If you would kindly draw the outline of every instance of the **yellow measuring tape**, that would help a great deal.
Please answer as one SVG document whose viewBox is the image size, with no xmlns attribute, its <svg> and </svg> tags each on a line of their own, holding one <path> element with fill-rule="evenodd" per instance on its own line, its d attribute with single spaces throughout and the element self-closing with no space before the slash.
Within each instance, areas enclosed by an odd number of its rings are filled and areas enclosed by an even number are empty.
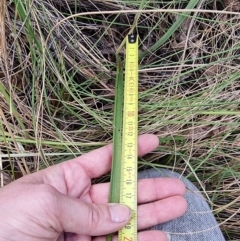
<svg viewBox="0 0 240 241">
<path fill-rule="evenodd" d="M 121 184 L 120 203 L 128 205 L 132 210 L 132 217 L 130 221 L 123 229 L 119 231 L 119 241 L 137 241 L 137 169 L 138 147 L 138 36 L 134 34 L 131 34 L 127 36 L 126 47 L 125 78 L 124 95 L 123 122 L 122 151 L 122 165 Z"/>
</svg>

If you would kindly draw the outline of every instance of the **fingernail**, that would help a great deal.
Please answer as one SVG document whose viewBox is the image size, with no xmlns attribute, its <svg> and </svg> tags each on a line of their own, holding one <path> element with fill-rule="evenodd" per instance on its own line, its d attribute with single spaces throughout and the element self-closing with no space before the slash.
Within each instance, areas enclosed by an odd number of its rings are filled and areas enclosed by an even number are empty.
<svg viewBox="0 0 240 241">
<path fill-rule="evenodd" d="M 118 223 L 124 222 L 130 219 L 131 215 L 131 211 L 129 207 L 125 205 L 113 204 L 112 203 L 109 207 L 109 209 L 112 221 Z"/>
<path fill-rule="evenodd" d="M 167 237 L 167 241 L 171 241 L 171 237 L 169 233 L 165 233 L 166 237 Z"/>
</svg>

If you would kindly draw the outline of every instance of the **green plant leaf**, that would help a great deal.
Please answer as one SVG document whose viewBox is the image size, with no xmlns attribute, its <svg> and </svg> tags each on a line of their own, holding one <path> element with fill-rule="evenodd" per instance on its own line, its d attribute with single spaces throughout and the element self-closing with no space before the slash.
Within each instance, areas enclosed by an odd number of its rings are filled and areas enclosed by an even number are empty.
<svg viewBox="0 0 240 241">
<path fill-rule="evenodd" d="M 188 13 L 185 12 L 180 14 L 176 21 L 167 31 L 156 43 L 147 50 L 143 52 L 139 55 L 139 58 L 140 60 L 145 57 L 149 55 L 153 52 L 155 51 L 167 41 L 175 32 L 187 17 L 189 17 L 189 13 Z M 186 9 L 192 9 L 196 6 L 199 1 L 197 0 L 191 0 L 186 7 Z"/>
</svg>

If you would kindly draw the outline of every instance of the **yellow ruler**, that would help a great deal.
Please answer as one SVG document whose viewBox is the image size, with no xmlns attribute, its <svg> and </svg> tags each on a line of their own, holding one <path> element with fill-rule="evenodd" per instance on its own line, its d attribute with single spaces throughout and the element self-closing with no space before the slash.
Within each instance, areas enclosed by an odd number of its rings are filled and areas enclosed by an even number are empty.
<svg viewBox="0 0 240 241">
<path fill-rule="evenodd" d="M 138 36 L 134 34 L 131 34 L 127 36 L 126 47 L 125 78 L 124 95 L 123 122 L 122 151 L 122 165 L 121 184 L 120 203 L 128 205 L 132 210 L 133 215 L 130 221 L 123 229 L 119 231 L 119 241 L 137 241 L 137 169 L 138 147 Z"/>
</svg>

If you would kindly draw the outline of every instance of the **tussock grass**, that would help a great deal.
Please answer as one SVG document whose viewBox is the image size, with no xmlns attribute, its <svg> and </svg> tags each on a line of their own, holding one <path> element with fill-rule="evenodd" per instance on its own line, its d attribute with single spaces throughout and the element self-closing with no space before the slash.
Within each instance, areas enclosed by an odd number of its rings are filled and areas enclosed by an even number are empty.
<svg viewBox="0 0 240 241">
<path fill-rule="evenodd" d="M 154 133 L 159 136 L 161 144 L 155 152 L 139 160 L 140 168 L 163 167 L 177 171 L 195 183 L 203 193 L 215 213 L 227 240 L 239 240 L 240 218 L 239 214 L 240 166 L 239 158 L 240 144 L 239 113 L 240 75 L 240 46 L 239 39 L 240 27 L 239 2 L 230 0 L 218 1 L 111 1 L 96 0 L 88 1 L 67 0 L 63 1 L 53 0 L 31 1 L 15 0 L 1 5 L 0 24 L 1 28 L 0 49 L 1 64 L 0 75 L 0 129 L 0 177 L 2 186 L 23 175 L 72 158 L 111 141 L 113 130 L 113 114 L 116 68 L 116 50 L 134 23 L 135 9 L 156 10 L 152 12 L 142 12 L 138 17 L 137 28 L 140 37 L 139 104 L 139 133 Z M 117 13 L 103 14 L 103 11 L 120 11 Z M 82 15 L 87 12 L 96 12 L 92 14 Z M 123 57 L 124 49 L 118 54 Z M 185 11 L 172 11 L 185 8 Z M 134 11 L 130 14 L 123 11 Z M 195 11 L 187 11 L 193 7 Z"/>
</svg>

